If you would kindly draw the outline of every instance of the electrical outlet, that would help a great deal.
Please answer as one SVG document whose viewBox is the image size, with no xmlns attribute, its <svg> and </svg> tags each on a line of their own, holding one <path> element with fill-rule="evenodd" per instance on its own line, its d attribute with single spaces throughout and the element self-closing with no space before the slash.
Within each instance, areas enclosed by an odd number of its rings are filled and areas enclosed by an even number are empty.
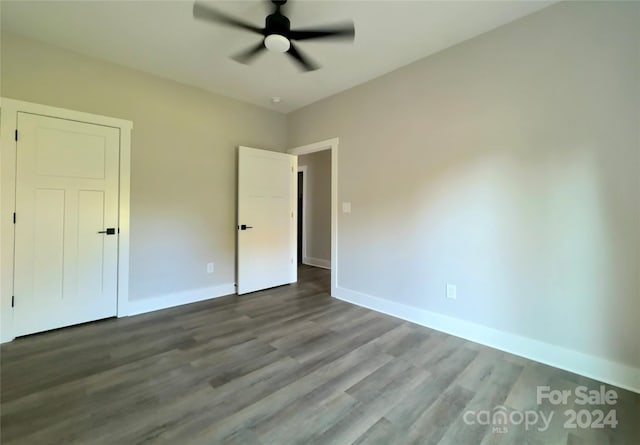
<svg viewBox="0 0 640 445">
<path fill-rule="evenodd" d="M 212 273 L 214 272 L 214 263 L 212 262 L 208 263 L 207 264 L 207 273 L 211 274 Z"/>
<path fill-rule="evenodd" d="M 451 284 L 447 284 L 446 287 L 446 297 L 450 299 L 457 299 L 457 292 L 456 285 Z"/>
</svg>

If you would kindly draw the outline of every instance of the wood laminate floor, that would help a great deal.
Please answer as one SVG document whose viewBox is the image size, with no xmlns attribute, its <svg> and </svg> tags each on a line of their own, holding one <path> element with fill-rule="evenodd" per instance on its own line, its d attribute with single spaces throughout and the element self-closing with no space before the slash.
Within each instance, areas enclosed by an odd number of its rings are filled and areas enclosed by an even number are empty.
<svg viewBox="0 0 640 445">
<path fill-rule="evenodd" d="M 445 444 L 449 445 L 530 444 L 611 444 L 640 445 L 640 395 L 607 385 L 619 394 L 615 406 L 577 406 L 573 396 L 564 405 L 536 404 L 536 387 L 575 391 L 580 385 L 599 390 L 600 383 L 333 299 L 328 296 L 329 271 L 302 266 L 299 283 L 241 297 L 231 296 L 124 319 L 111 319 L 23 338 L 1 346 L 1 438 L 3 444 L 133 444 L 146 443 L 193 444 Z M 566 410 L 586 409 L 616 410 L 617 428 L 565 428 Z M 541 411 L 552 418 L 549 428 L 541 432 L 542 421 L 527 428 L 518 422 L 522 416 Z M 500 410 L 507 412 L 507 424 L 485 424 L 488 415 Z"/>
</svg>

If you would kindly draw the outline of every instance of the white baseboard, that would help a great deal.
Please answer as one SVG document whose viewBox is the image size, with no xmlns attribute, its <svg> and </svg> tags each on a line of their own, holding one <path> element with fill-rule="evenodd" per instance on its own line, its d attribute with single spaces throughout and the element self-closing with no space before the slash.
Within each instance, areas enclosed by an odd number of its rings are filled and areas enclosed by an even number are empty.
<svg viewBox="0 0 640 445">
<path fill-rule="evenodd" d="M 146 299 L 134 300 L 129 300 L 126 314 L 130 316 L 177 306 L 220 297 L 236 293 L 235 287 L 233 283 L 228 283 L 222 285 L 163 295 L 156 297 Z"/>
<path fill-rule="evenodd" d="M 337 287 L 333 296 L 341 300 L 361 306 L 443 332 L 545 364 L 562 369 L 635 392 L 640 394 L 640 369 L 558 346 L 451 317 L 373 296 L 342 287 Z"/>
<path fill-rule="evenodd" d="M 303 264 L 326 269 L 331 269 L 331 261 L 329 260 L 322 259 L 310 257 L 303 257 L 303 261 L 302 262 Z"/>
</svg>

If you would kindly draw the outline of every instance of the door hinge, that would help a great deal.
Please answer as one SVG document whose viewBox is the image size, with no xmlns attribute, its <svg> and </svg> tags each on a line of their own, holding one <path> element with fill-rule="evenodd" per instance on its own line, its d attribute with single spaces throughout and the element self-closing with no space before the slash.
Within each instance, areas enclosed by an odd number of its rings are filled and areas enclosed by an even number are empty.
<svg viewBox="0 0 640 445">
<path fill-rule="evenodd" d="M 12 296 L 11 305 L 11 307 L 14 307 L 15 303 L 15 298 L 16 297 Z"/>
<path fill-rule="evenodd" d="M 16 224 L 16 214 L 14 211 L 13 216 L 13 224 Z"/>
<path fill-rule="evenodd" d="M 15 133 L 15 141 L 18 141 L 18 131 L 16 128 Z"/>
</svg>

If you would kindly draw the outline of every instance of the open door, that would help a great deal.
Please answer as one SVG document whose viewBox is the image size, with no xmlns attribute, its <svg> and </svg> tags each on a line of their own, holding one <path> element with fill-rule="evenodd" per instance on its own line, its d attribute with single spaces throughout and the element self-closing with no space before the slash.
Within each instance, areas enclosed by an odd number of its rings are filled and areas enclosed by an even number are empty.
<svg viewBox="0 0 640 445">
<path fill-rule="evenodd" d="M 237 259 L 238 263 L 237 294 L 243 294 L 290 283 L 297 282 L 296 236 L 297 157 L 293 155 L 239 146 L 238 179 L 238 224 Z"/>
</svg>

